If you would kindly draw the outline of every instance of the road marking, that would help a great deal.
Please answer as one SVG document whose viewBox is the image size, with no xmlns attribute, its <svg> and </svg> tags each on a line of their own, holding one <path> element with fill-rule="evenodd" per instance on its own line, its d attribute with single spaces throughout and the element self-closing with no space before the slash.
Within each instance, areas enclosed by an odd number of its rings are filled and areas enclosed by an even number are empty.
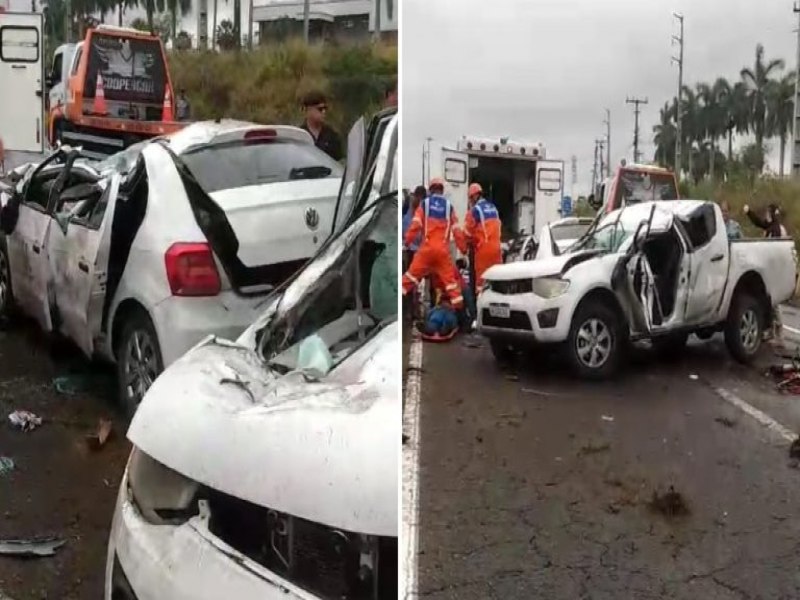
<svg viewBox="0 0 800 600">
<path fill-rule="evenodd" d="M 403 481 L 403 502 L 402 506 L 404 555 L 401 597 L 408 600 L 418 597 L 417 562 L 419 547 L 418 531 L 419 515 L 419 443 L 420 439 L 419 424 L 419 409 L 421 393 L 423 345 L 421 335 L 414 329 L 409 354 L 409 367 L 405 393 L 405 403 L 403 419 L 403 431 L 408 438 L 403 447 L 402 473 Z"/>
<path fill-rule="evenodd" d="M 785 440 L 791 442 L 797 439 L 798 435 L 784 426 L 767 414 L 751 405 L 732 392 L 723 388 L 715 387 L 713 389 L 716 394 L 729 403 L 738 408 L 764 426 L 770 430 L 776 433 Z"/>
</svg>

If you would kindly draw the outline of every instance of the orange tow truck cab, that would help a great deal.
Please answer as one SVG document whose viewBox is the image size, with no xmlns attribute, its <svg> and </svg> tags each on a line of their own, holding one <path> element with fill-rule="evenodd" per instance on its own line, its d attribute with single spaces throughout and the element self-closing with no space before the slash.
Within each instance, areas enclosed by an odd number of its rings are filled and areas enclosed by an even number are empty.
<svg viewBox="0 0 800 600">
<path fill-rule="evenodd" d="M 56 51 L 49 79 L 49 142 L 54 146 L 58 141 L 75 146 L 82 146 L 87 155 L 107 156 L 142 140 L 174 132 L 184 127 L 186 122 L 176 122 L 174 118 L 175 99 L 164 48 L 160 37 L 132 29 L 101 25 L 87 31 L 85 38 L 77 44 L 62 45 Z"/>
<path fill-rule="evenodd" d="M 679 199 L 678 183 L 674 173 L 667 169 L 652 165 L 631 164 L 620 166 L 612 177 L 606 179 L 599 185 L 593 200 L 596 207 L 606 214 L 629 204 L 661 200 L 672 200 Z"/>
</svg>

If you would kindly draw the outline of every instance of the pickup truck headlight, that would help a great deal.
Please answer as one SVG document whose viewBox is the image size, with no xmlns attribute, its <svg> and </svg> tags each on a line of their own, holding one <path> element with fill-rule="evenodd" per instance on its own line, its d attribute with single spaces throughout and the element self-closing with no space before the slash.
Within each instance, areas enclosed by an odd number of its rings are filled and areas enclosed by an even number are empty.
<svg viewBox="0 0 800 600">
<path fill-rule="evenodd" d="M 196 498 L 200 485 L 157 461 L 139 449 L 134 447 L 128 467 L 128 486 L 131 499 L 145 520 L 154 525 L 179 525 L 198 513 Z"/>
<path fill-rule="evenodd" d="M 532 290 L 534 294 L 546 299 L 551 299 L 563 295 L 568 289 L 570 284 L 569 280 L 553 277 L 542 277 L 532 279 Z"/>
</svg>

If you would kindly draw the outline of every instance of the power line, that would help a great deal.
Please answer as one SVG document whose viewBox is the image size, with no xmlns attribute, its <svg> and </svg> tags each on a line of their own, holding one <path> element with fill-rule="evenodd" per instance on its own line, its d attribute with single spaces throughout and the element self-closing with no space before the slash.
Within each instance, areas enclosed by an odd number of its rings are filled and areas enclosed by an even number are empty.
<svg viewBox="0 0 800 600">
<path fill-rule="evenodd" d="M 678 20 L 680 28 L 680 36 L 672 36 L 672 43 L 679 45 L 679 57 L 672 57 L 672 62 L 678 64 L 678 87 L 676 105 L 676 137 L 675 160 L 675 170 L 679 177 L 681 172 L 682 138 L 682 102 L 684 51 L 684 18 L 682 14 L 677 13 L 673 13 L 674 18 Z"/>
<path fill-rule="evenodd" d="M 634 150 L 633 163 L 639 163 L 639 123 L 640 105 L 649 103 L 647 98 L 639 99 L 641 98 L 626 98 L 626 103 L 634 105 L 635 124 L 634 131 L 634 140 L 633 142 Z"/>
</svg>

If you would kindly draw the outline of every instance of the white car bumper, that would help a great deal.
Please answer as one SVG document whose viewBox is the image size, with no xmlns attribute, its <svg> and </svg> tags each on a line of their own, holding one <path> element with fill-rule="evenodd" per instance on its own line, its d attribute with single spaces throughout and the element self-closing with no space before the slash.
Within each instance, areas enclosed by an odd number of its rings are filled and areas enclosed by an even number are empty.
<svg viewBox="0 0 800 600">
<path fill-rule="evenodd" d="M 149 524 L 128 497 L 126 473 L 121 485 L 110 536 L 106 569 L 105 600 L 120 598 L 126 600 L 218 600 L 222 598 L 241 600 L 318 600 L 317 596 L 312 595 L 285 581 L 210 534 L 203 516 L 193 518 L 179 526 Z"/>
<path fill-rule="evenodd" d="M 225 292 L 216 297 L 170 297 L 153 307 L 153 321 L 158 337 L 165 368 L 198 343 L 211 334 L 227 340 L 236 340 L 239 336 L 260 314 L 264 297 L 242 297 L 230 292 Z"/>
<path fill-rule="evenodd" d="M 568 337 L 573 308 L 567 295 L 551 299 L 544 299 L 531 292 L 518 294 L 502 294 L 490 289 L 482 292 L 479 296 L 477 304 L 478 316 L 478 330 L 483 335 L 494 338 L 515 338 L 530 342 L 547 343 L 556 343 L 565 341 Z"/>
</svg>

